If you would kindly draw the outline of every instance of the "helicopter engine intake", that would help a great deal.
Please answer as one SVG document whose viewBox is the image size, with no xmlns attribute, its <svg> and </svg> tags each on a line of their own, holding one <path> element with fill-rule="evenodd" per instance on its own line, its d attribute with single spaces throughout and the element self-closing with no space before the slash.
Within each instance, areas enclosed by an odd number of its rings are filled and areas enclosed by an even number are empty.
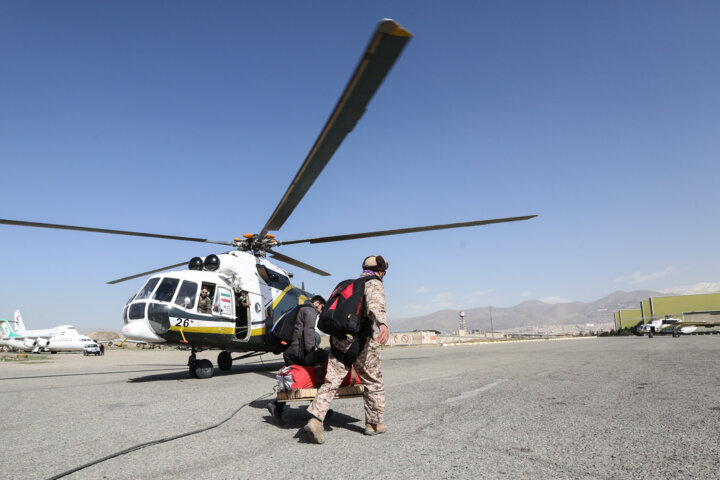
<svg viewBox="0 0 720 480">
<path fill-rule="evenodd" d="M 216 271 L 220 266 L 220 260 L 218 256 L 214 254 L 211 254 L 206 257 L 203 263 L 204 269 L 207 271 Z"/>
</svg>

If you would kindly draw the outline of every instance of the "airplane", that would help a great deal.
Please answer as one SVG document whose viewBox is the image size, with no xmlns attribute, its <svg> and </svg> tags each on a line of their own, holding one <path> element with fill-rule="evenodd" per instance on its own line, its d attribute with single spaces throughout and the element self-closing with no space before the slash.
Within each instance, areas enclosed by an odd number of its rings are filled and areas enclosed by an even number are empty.
<svg viewBox="0 0 720 480">
<path fill-rule="evenodd" d="M 84 335 L 80 335 L 73 325 L 63 325 L 49 329 L 26 330 L 20 311 L 16 309 L 12 327 L 7 319 L 2 319 L 0 326 L 3 333 L 0 344 L 27 352 L 38 353 L 45 350 L 54 353 L 62 351 L 83 351 L 84 345 L 94 340 Z"/>
<path fill-rule="evenodd" d="M 107 282 L 113 284 L 153 274 L 142 287 L 125 305 L 122 314 L 124 325 L 121 333 L 128 339 L 148 342 L 190 347 L 188 366 L 191 378 L 211 378 L 215 368 L 209 359 L 196 359 L 196 353 L 209 349 L 221 349 L 216 361 L 220 370 L 230 370 L 234 360 L 270 353 L 280 353 L 279 346 L 271 342 L 267 334 L 284 312 L 312 297 L 312 293 L 291 284 L 291 273 L 272 262 L 268 258 L 324 276 L 331 274 L 274 250 L 282 245 L 305 243 L 313 244 L 529 220 L 537 215 L 531 215 L 293 240 L 281 241 L 268 232 L 279 230 L 300 202 L 347 135 L 359 121 L 374 94 L 412 36 L 409 31 L 393 20 L 385 19 L 379 23 L 346 87 L 314 145 L 267 222 L 258 233 L 249 233 L 230 241 L 220 241 L 201 238 L 3 219 L 0 224 L 146 237 L 229 246 L 234 249 L 227 252 L 191 258 L 185 270 L 167 271 L 182 266 L 184 262 L 128 276 Z M 212 298 L 211 312 L 198 311 L 198 294 L 204 288 L 208 289 Z M 244 354 L 233 358 L 232 351 Z"/>
</svg>

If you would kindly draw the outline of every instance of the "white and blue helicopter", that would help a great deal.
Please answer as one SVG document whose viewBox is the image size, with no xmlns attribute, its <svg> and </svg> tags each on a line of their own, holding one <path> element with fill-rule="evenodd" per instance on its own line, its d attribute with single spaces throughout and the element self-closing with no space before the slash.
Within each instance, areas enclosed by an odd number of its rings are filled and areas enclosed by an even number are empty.
<svg viewBox="0 0 720 480">
<path fill-rule="evenodd" d="M 210 359 L 196 359 L 196 353 L 206 349 L 220 349 L 216 364 L 222 370 L 230 370 L 233 360 L 270 352 L 278 353 L 278 346 L 270 340 L 268 334 L 274 323 L 284 312 L 312 297 L 312 293 L 292 285 L 289 272 L 270 261 L 267 257 L 324 276 L 329 273 L 275 251 L 277 247 L 290 244 L 335 242 L 363 238 L 527 220 L 537 215 L 532 215 L 294 240 L 280 241 L 268 232 L 279 230 L 294 210 L 345 138 L 358 122 L 376 91 L 411 37 L 407 30 L 393 20 L 385 19 L 379 23 L 349 82 L 310 152 L 266 224 L 258 234 L 247 234 L 232 241 L 222 241 L 138 232 L 0 219 L 0 224 L 169 239 L 232 246 L 233 250 L 226 253 L 192 258 L 184 271 L 166 271 L 185 265 L 186 261 L 107 282 L 113 284 L 152 274 L 142 288 L 128 301 L 123 310 L 123 333 L 127 339 L 143 342 L 187 346 L 191 349 L 188 364 L 190 375 L 196 378 L 210 378 L 215 370 Z M 209 312 L 198 310 L 199 294 L 204 289 L 208 290 L 213 301 Z M 233 351 L 244 354 L 233 358 Z"/>
</svg>

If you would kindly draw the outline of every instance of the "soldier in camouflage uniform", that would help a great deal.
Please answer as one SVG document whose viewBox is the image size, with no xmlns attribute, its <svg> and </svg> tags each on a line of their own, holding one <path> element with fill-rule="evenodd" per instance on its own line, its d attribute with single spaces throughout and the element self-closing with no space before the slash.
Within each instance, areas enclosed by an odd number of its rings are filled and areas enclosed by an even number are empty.
<svg viewBox="0 0 720 480">
<path fill-rule="evenodd" d="M 365 435 L 374 435 L 386 432 L 384 421 L 385 395 L 381 367 L 381 358 L 378 351 L 378 344 L 385 345 L 389 338 L 389 331 L 387 326 L 385 292 L 382 280 L 385 276 L 388 264 L 380 255 L 371 255 L 364 260 L 362 277 L 375 276 L 374 280 L 369 280 L 365 283 L 363 317 L 368 327 L 369 336 L 356 360 L 350 365 L 346 365 L 333 354 L 334 349 L 344 353 L 348 352 L 354 340 L 345 338 L 331 337 L 333 348 L 329 356 L 326 377 L 315 398 L 307 410 L 313 416 L 304 428 L 313 443 L 324 443 L 322 423 L 337 390 L 350 369 L 354 367 L 364 386 L 364 405 L 366 421 Z M 375 339 L 371 338 L 375 327 L 381 332 Z"/>
</svg>

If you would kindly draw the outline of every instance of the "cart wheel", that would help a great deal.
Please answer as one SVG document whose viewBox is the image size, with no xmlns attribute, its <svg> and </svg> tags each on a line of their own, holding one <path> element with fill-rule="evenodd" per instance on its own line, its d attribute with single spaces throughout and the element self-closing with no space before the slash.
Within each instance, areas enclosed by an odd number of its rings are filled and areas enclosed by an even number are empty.
<svg viewBox="0 0 720 480">
<path fill-rule="evenodd" d="M 284 411 L 285 403 L 275 401 L 277 402 L 272 402 L 268 403 L 267 408 L 274 422 L 279 425 L 284 423 L 282 417 Z"/>
</svg>

